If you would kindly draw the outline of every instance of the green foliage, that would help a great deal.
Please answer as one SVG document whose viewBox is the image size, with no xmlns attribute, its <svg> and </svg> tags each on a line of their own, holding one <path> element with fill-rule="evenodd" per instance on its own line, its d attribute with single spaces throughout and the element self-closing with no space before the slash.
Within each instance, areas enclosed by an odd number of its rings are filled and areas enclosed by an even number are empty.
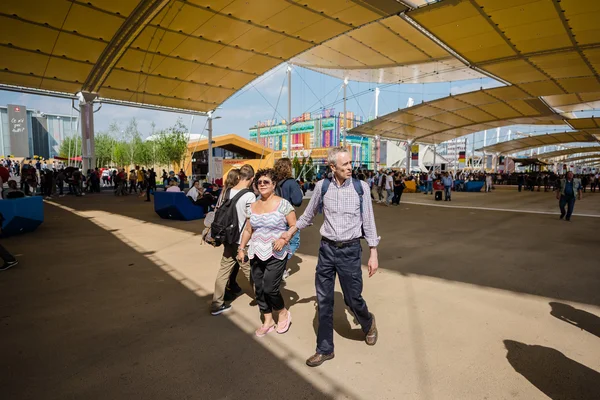
<svg viewBox="0 0 600 400">
<path fill-rule="evenodd" d="M 160 164 L 167 165 L 178 164 L 181 168 L 187 151 L 188 135 L 186 127 L 179 118 L 174 126 L 158 132 L 154 141 L 157 149 L 158 149 L 157 158 Z"/>
<path fill-rule="evenodd" d="M 137 165 L 149 168 L 158 165 L 167 165 L 178 164 L 183 168 L 187 151 L 188 134 L 187 129 L 180 119 L 171 127 L 155 133 L 155 126 L 152 122 L 152 133 L 153 139 L 144 141 L 136 120 L 132 119 L 125 128 L 113 121 L 109 126 L 108 131 L 96 133 L 95 140 L 96 166 L 101 167 L 111 166 L 126 167 Z M 73 157 L 81 155 L 81 138 L 77 135 L 64 139 L 59 150 L 60 157 Z"/>
<path fill-rule="evenodd" d="M 292 160 L 292 168 L 294 172 L 294 177 L 296 177 L 297 178 L 301 172 L 302 168 L 302 166 L 297 156 L 293 156 L 295 157 Z"/>
<path fill-rule="evenodd" d="M 59 152 L 59 156 L 65 158 L 72 157 L 75 155 L 80 155 L 81 151 L 81 139 L 76 136 L 68 137 L 63 140 L 60 147 Z"/>
<path fill-rule="evenodd" d="M 308 159 L 304 159 L 305 163 L 304 174 L 304 179 L 307 181 L 311 181 L 314 179 L 315 173 L 313 160 L 310 156 Z"/>
<path fill-rule="evenodd" d="M 99 167 L 109 166 L 113 158 L 113 150 L 116 140 L 106 132 L 100 132 L 95 135 L 95 140 L 96 166 Z"/>
</svg>

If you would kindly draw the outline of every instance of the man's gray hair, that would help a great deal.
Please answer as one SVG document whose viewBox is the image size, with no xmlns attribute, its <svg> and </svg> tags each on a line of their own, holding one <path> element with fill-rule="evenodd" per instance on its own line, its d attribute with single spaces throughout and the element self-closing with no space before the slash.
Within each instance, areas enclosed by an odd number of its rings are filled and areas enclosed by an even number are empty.
<svg viewBox="0 0 600 400">
<path fill-rule="evenodd" d="M 331 165 L 337 165 L 337 158 L 338 154 L 345 153 L 349 153 L 349 151 L 347 148 L 343 147 L 339 146 L 341 147 L 335 147 L 330 149 L 328 153 L 328 164 Z"/>
</svg>

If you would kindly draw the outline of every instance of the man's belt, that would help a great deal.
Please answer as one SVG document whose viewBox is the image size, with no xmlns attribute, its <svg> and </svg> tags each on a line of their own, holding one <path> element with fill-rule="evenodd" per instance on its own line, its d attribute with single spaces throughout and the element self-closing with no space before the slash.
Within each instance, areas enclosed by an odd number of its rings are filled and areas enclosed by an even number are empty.
<svg viewBox="0 0 600 400">
<path fill-rule="evenodd" d="M 353 239 L 345 241 L 336 241 L 329 239 L 325 237 L 322 237 L 322 241 L 323 241 L 332 245 L 336 247 L 337 248 L 344 248 L 357 243 L 360 243 L 360 238 Z"/>
</svg>

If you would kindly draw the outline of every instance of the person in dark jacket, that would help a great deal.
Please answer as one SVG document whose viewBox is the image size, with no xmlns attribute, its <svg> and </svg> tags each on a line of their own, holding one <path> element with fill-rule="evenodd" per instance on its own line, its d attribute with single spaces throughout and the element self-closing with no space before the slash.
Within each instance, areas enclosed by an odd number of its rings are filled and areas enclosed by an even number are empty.
<svg viewBox="0 0 600 400">
<path fill-rule="evenodd" d="M 299 207 L 302 203 L 303 197 L 303 192 L 299 184 L 292 178 L 292 164 L 290 158 L 281 158 L 275 163 L 274 168 L 275 171 L 277 184 L 275 190 L 276 194 L 289 202 L 295 207 Z M 289 243 L 290 251 L 288 254 L 288 260 L 292 257 L 300 246 L 300 232 L 298 231 L 291 239 Z M 290 269 L 287 269 L 283 275 L 283 279 L 286 279 L 290 273 Z"/>
</svg>

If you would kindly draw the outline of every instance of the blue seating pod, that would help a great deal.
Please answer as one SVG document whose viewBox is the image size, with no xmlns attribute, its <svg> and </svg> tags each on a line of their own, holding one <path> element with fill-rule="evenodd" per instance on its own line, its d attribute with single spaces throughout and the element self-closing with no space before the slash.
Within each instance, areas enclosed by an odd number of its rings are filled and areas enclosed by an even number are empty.
<svg viewBox="0 0 600 400">
<path fill-rule="evenodd" d="M 43 198 L 39 196 L 0 200 L 0 213 L 4 216 L 4 221 L 2 225 L 2 236 L 9 236 L 24 233 L 31 232 L 38 228 L 43 222 L 44 218 L 44 211 Z"/>
<path fill-rule="evenodd" d="M 483 187 L 485 182 L 481 181 L 468 181 L 465 185 L 465 191 L 468 192 L 480 192 Z"/>
<path fill-rule="evenodd" d="M 197 206 L 192 203 L 183 192 L 166 192 L 162 191 L 154 193 L 154 207 L 155 211 L 161 218 L 166 219 L 182 220 L 187 221 L 200 219 L 204 218 L 204 212 L 203 207 Z"/>
</svg>

